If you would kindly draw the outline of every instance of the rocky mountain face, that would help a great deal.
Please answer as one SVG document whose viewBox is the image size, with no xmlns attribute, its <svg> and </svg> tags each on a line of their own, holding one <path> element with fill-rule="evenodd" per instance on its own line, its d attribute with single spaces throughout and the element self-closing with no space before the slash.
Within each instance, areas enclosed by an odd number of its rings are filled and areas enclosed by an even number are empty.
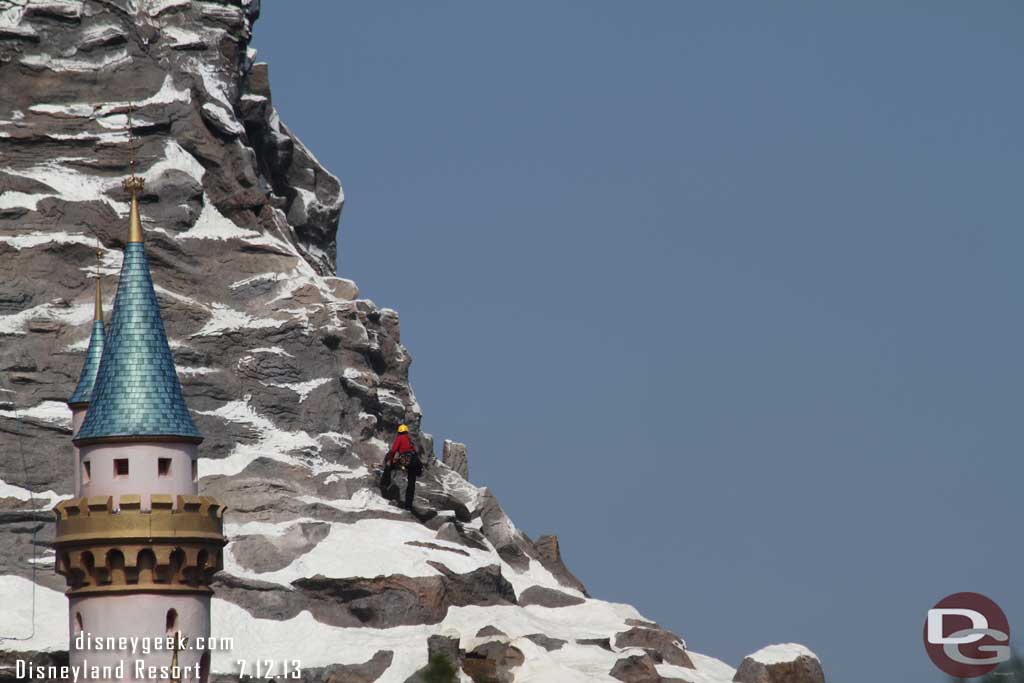
<svg viewBox="0 0 1024 683">
<path fill-rule="evenodd" d="M 71 492 L 73 477 L 68 399 L 80 372 L 93 310 L 93 277 L 102 276 L 109 311 L 126 238 L 127 197 L 120 185 L 136 147 L 137 171 L 146 181 L 141 207 L 153 277 L 188 403 L 203 436 L 200 489 L 227 503 L 225 567 L 215 587 L 213 634 L 234 637 L 233 648 L 213 657 L 214 679 L 238 680 L 238 660 L 300 660 L 305 681 L 397 682 L 434 680 L 443 654 L 459 682 L 731 682 L 820 683 L 814 656 L 800 649 L 791 665 L 744 663 L 740 670 L 688 650 L 684 641 L 628 607 L 595 599 L 563 563 L 555 536 L 532 540 L 514 526 L 489 490 L 469 483 L 467 448 L 453 441 L 443 446 L 446 461 L 430 461 L 412 514 L 388 503 L 373 473 L 398 422 L 410 423 L 426 453 L 435 452 L 432 437 L 420 430 L 422 413 L 407 379 L 411 357 L 401 342 L 398 313 L 358 297 L 357 286 L 334 273 L 336 229 L 343 203 L 341 185 L 288 129 L 273 106 L 267 65 L 256 63 L 248 45 L 259 0 L 0 0 L 0 550 L 0 680 L 11 679 L 11 663 L 20 656 L 60 662 L 68 642 L 63 580 L 53 573 L 51 506 Z"/>
</svg>

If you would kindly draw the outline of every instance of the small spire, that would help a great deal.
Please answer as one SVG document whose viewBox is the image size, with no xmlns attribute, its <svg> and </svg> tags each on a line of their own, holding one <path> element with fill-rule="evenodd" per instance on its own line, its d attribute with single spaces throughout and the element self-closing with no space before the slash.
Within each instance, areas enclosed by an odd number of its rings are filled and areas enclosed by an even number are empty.
<svg viewBox="0 0 1024 683">
<path fill-rule="evenodd" d="M 129 228 L 129 243 L 143 243 L 143 238 L 142 228 L 137 199 L 137 194 L 144 189 L 144 180 L 134 174 L 136 164 L 132 117 L 134 106 L 129 104 L 128 115 L 128 128 L 130 160 L 130 175 L 122 181 L 122 185 L 125 190 L 131 193 Z"/>
<path fill-rule="evenodd" d="M 101 275 L 100 264 L 103 252 L 97 235 L 96 266 L 95 310 L 92 330 L 87 348 L 85 362 L 76 388 L 68 402 L 71 407 L 84 407 L 90 404 L 105 344 L 106 331 L 103 318 Z"/>
<path fill-rule="evenodd" d="M 103 292 L 102 287 L 99 283 L 99 278 L 96 278 L 96 311 L 92 318 L 99 323 L 103 323 Z"/>
<path fill-rule="evenodd" d="M 96 280 L 95 305 L 94 320 L 102 322 L 103 318 L 102 296 L 101 279 L 99 269 L 97 267 Z M 102 254 L 102 251 L 97 250 L 97 261 Z"/>
</svg>

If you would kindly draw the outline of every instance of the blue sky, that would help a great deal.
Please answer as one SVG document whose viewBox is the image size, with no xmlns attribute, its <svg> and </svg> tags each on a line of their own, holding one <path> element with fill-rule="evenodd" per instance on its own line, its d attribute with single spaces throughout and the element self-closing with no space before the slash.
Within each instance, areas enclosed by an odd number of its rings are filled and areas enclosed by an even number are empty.
<svg viewBox="0 0 1024 683">
<path fill-rule="evenodd" d="M 920 642 L 925 611 L 946 594 L 969 590 L 988 594 L 1024 630 L 1020 512 L 1024 325 L 1020 308 L 1024 158 L 1024 7 L 1014 2 L 686 3 L 665 1 L 351 2 L 265 2 L 253 44 L 270 64 L 274 102 L 286 122 L 342 182 L 348 196 L 339 234 L 339 274 L 356 280 L 366 297 L 399 311 L 427 432 L 468 443 L 473 481 L 491 486 L 518 525 L 529 534 L 558 533 L 569 565 L 599 598 L 628 602 L 687 639 L 691 648 L 732 662 L 770 642 L 803 641 L 823 658 L 830 683 L 942 680 Z"/>
</svg>

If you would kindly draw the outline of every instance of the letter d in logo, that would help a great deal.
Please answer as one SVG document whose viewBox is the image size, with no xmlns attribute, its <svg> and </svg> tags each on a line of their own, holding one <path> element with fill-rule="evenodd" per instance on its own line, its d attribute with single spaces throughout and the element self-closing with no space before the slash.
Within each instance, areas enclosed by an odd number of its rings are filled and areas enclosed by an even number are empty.
<svg viewBox="0 0 1024 683">
<path fill-rule="evenodd" d="M 927 622 L 927 643 L 932 644 L 953 644 L 957 645 L 973 643 L 982 639 L 984 635 L 977 632 L 988 628 L 989 624 L 985 616 L 981 613 L 970 609 L 947 608 L 945 609 L 932 609 L 928 611 Z M 944 620 L 947 616 L 958 616 L 968 618 L 971 622 L 971 635 L 956 637 L 952 636 L 946 637 L 942 636 Z"/>
</svg>

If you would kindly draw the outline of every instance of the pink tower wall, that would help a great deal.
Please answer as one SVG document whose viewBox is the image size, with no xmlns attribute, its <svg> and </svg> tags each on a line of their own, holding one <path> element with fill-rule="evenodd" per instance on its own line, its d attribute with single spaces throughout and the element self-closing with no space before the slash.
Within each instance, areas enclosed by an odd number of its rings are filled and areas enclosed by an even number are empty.
<svg viewBox="0 0 1024 683">
<path fill-rule="evenodd" d="M 79 449 L 73 445 L 72 448 L 72 467 L 74 474 L 74 490 L 77 497 L 81 497 L 81 477 L 80 454 Z M 72 410 L 72 437 L 76 436 L 85 419 L 87 411 L 86 407 L 75 407 L 70 409 Z"/>
<path fill-rule="evenodd" d="M 115 509 L 121 494 L 138 494 L 142 497 L 141 505 L 143 510 L 151 510 L 151 494 L 169 494 L 176 503 L 176 495 L 197 495 L 199 485 L 193 478 L 193 463 L 197 458 L 197 446 L 189 443 L 168 442 L 163 443 L 104 443 L 85 446 L 80 449 L 77 467 L 77 475 L 80 482 L 79 496 L 113 496 Z M 128 459 L 129 471 L 126 477 L 115 476 L 114 459 Z M 168 476 L 158 476 L 158 458 L 169 458 L 171 462 Z M 82 474 L 83 462 L 90 462 L 90 481 L 86 483 Z"/>
</svg>

